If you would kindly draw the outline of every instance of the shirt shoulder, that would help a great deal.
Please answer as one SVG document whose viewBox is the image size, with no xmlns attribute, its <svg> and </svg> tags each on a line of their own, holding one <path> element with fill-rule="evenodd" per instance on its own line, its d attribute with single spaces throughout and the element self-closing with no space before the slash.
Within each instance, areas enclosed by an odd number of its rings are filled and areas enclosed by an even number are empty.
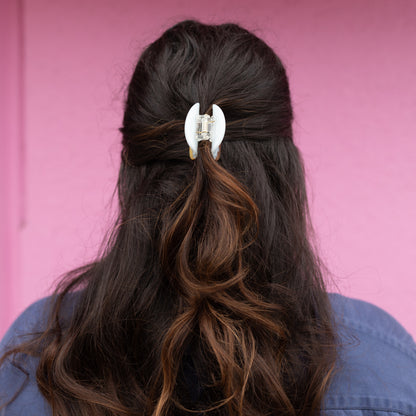
<svg viewBox="0 0 416 416">
<path fill-rule="evenodd" d="M 380 416 L 395 415 L 416 416 L 416 345 L 413 338 L 395 318 L 380 307 L 365 301 L 348 297 L 339 294 L 329 293 L 341 346 L 339 350 L 339 358 L 335 375 L 327 395 L 325 403 L 326 415 L 343 416 Z"/>
<path fill-rule="evenodd" d="M 12 355 L 8 356 L 0 368 L 0 416 L 21 416 L 42 415 L 49 416 L 51 413 L 49 405 L 39 391 L 36 381 L 36 371 L 38 364 L 39 358 L 20 354 L 15 362 Z M 31 338 L 38 333 L 42 332 L 46 329 L 48 317 L 54 300 L 54 296 L 46 296 L 30 304 L 13 322 L 0 342 L 0 358 L 8 350 Z M 63 317 L 71 313 L 72 307 L 77 296 L 77 291 L 68 295 L 63 304 Z"/>
</svg>

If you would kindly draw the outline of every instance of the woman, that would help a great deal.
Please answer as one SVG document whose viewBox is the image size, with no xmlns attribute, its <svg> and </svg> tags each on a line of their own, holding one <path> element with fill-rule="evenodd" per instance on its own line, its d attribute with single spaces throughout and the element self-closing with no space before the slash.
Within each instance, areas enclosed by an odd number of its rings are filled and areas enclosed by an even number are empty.
<svg viewBox="0 0 416 416">
<path fill-rule="evenodd" d="M 120 213 L 105 250 L 96 261 L 68 274 L 52 295 L 33 304 L 16 320 L 2 341 L 3 362 L 0 373 L 3 415 L 182 415 L 189 414 L 230 415 L 416 415 L 416 347 L 410 335 L 391 316 L 371 304 L 326 292 L 323 276 L 324 267 L 313 248 L 302 159 L 292 137 L 292 111 L 289 88 L 284 67 L 272 49 L 254 35 L 235 24 L 205 25 L 195 21 L 182 21 L 168 30 L 142 53 L 129 85 L 122 128 L 123 146 L 118 186 Z M 199 115 L 209 114 L 198 128 L 189 112 L 199 102 Z M 224 114 L 225 136 L 219 127 Z M 209 115 L 215 109 L 215 120 Z"/>
</svg>

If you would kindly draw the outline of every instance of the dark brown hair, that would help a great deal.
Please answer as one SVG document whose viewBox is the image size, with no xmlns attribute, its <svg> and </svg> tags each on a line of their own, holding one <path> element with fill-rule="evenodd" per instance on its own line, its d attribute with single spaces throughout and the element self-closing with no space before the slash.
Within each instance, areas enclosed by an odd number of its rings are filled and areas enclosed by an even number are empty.
<svg viewBox="0 0 416 416">
<path fill-rule="evenodd" d="M 192 20 L 178 22 L 143 51 L 129 85 L 121 131 L 123 148 L 118 182 L 119 216 L 103 251 L 94 262 L 67 274 L 56 287 L 47 328 L 39 336 L 8 352 L 35 355 L 40 359 L 36 375 L 40 391 L 51 405 L 54 415 L 145 415 L 154 416 L 195 414 L 255 416 L 274 415 L 318 415 L 335 366 L 337 354 L 335 331 L 330 304 L 323 279 L 324 266 L 313 246 L 313 232 L 309 215 L 302 158 L 292 136 L 293 115 L 287 76 L 281 61 L 266 43 L 237 24 L 206 25 Z M 215 162 L 210 151 L 210 142 L 201 141 L 197 159 L 190 160 L 183 130 L 186 113 L 195 102 L 200 102 L 200 114 L 211 113 L 212 104 L 220 105 L 227 123 L 219 160 Z M 62 302 L 75 293 L 77 305 L 67 319 L 63 319 Z"/>
</svg>

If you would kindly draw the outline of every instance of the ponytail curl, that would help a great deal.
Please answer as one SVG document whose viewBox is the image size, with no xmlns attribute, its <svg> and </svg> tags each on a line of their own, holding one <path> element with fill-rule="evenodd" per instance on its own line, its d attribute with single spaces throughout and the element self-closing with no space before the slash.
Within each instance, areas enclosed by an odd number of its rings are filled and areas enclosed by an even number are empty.
<svg viewBox="0 0 416 416">
<path fill-rule="evenodd" d="M 182 296 L 181 311 L 172 323 L 163 340 L 162 351 L 163 388 L 152 416 L 163 416 L 168 414 L 170 400 L 179 408 L 186 410 L 173 395 L 181 363 L 187 342 L 196 332 L 201 341 L 203 350 L 215 359 L 215 370 L 209 387 L 223 392 L 225 397 L 213 406 L 202 411 L 212 411 L 226 404 L 230 415 L 257 414 L 249 411 L 250 405 L 245 398 L 246 392 L 255 388 L 252 368 L 255 363 L 264 368 L 264 379 L 275 391 L 275 398 L 291 408 L 290 402 L 278 378 L 282 355 L 277 348 L 273 362 L 269 362 L 259 353 L 257 344 L 259 337 L 270 340 L 277 339 L 283 346 L 289 334 L 276 317 L 280 309 L 277 305 L 264 300 L 247 286 L 246 280 L 250 278 L 251 269 L 244 259 L 247 248 L 255 242 L 258 231 L 258 208 L 246 189 L 237 179 L 212 158 L 209 142 L 202 142 L 195 162 L 193 182 L 189 184 L 174 202 L 164 213 L 161 221 L 160 256 L 164 273 Z"/>
</svg>

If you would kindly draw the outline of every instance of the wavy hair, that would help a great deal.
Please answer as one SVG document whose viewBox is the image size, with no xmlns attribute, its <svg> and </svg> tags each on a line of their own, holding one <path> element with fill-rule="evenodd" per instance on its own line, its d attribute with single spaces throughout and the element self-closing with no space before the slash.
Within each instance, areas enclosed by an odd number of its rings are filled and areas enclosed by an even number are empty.
<svg viewBox="0 0 416 416">
<path fill-rule="evenodd" d="M 42 394 L 50 404 L 55 416 L 120 415 L 155 416 L 196 414 L 252 416 L 279 415 L 318 415 L 334 372 L 337 355 L 336 332 L 323 276 L 324 266 L 312 244 L 314 240 L 306 194 L 304 164 L 292 136 L 293 115 L 286 71 L 280 59 L 264 41 L 237 24 L 206 25 L 194 20 L 185 20 L 168 29 L 142 52 L 128 87 L 122 127 L 122 151 L 118 183 L 119 215 L 102 251 L 94 262 L 66 274 L 56 286 L 46 328 L 33 339 L 10 350 L 7 354 L 27 354 L 39 357 L 36 380 Z M 184 120 L 189 109 L 196 102 L 200 102 L 201 114 L 211 112 L 212 104 L 218 104 L 225 114 L 227 125 L 219 161 L 212 159 L 209 142 L 200 142 L 198 157 L 191 161 L 184 135 Z M 73 311 L 65 318 L 63 302 L 75 294 Z"/>
</svg>

